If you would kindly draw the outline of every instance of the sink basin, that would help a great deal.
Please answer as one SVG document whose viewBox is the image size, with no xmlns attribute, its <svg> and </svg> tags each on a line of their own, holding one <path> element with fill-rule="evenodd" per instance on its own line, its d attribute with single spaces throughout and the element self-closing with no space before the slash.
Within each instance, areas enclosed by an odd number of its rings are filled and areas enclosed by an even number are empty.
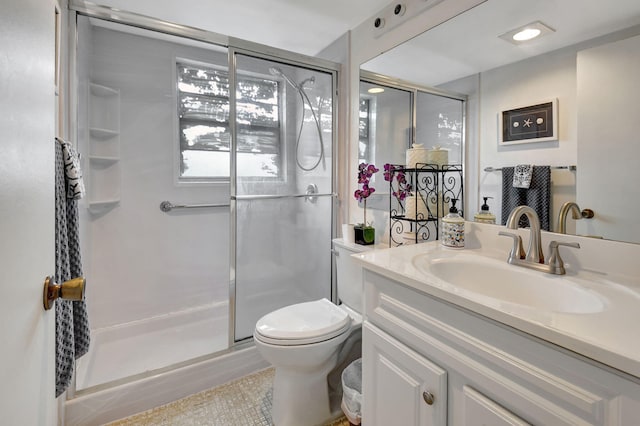
<svg viewBox="0 0 640 426">
<path fill-rule="evenodd" d="M 417 255 L 411 261 L 418 271 L 437 278 L 447 284 L 454 286 L 454 291 L 496 302 L 521 306 L 539 310 L 568 313 L 590 313 L 603 311 L 605 304 L 599 295 L 583 285 L 578 279 L 564 275 L 553 275 L 530 270 L 483 256 L 457 253 L 450 255 L 435 256 Z"/>
</svg>

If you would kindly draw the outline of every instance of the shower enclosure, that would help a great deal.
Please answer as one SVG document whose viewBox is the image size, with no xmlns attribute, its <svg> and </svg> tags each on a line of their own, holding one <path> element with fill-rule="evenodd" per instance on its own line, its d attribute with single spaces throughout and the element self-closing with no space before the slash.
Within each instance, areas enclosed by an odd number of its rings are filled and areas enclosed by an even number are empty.
<svg viewBox="0 0 640 426">
<path fill-rule="evenodd" d="M 152 377 L 198 362 L 232 354 L 249 340 L 259 316 L 288 304 L 332 297 L 331 237 L 334 231 L 334 124 L 337 65 L 271 49 L 265 54 L 265 47 L 193 29 L 174 30 L 179 27 L 124 12 L 105 11 L 95 5 L 92 10 L 77 6 L 75 70 L 77 102 L 77 141 L 83 160 L 87 191 L 81 216 L 82 254 L 88 283 L 87 298 L 92 335 L 91 350 L 77 362 L 75 396 Z"/>
<path fill-rule="evenodd" d="M 232 216 L 236 250 L 231 279 L 235 289 L 235 320 L 234 333 L 236 341 L 251 337 L 257 320 L 266 313 L 293 303 L 331 297 L 330 275 L 331 267 L 332 203 L 333 172 L 332 167 L 333 112 L 332 99 L 334 79 L 331 73 L 283 63 L 233 51 L 238 86 L 235 112 L 238 123 L 236 135 L 234 179 L 231 186 Z M 274 85 L 264 95 L 263 107 L 270 113 L 268 121 L 258 115 L 248 98 L 251 87 L 244 89 L 241 78 L 257 73 L 271 76 Z M 257 165 L 255 156 L 246 153 L 260 145 L 281 146 L 261 158 L 261 163 Z M 248 125 L 268 128 L 255 135 L 248 135 L 245 129 Z M 288 142 L 283 145 L 276 141 L 282 137 Z"/>
</svg>

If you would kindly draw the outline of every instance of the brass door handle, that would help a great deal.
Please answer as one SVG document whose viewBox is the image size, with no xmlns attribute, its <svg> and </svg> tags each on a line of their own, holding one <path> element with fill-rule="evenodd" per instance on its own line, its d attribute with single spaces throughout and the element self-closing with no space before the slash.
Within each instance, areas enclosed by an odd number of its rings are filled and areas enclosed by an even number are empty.
<svg viewBox="0 0 640 426">
<path fill-rule="evenodd" d="M 84 300 L 85 292 L 85 285 L 86 281 L 84 277 L 77 277 L 59 284 L 55 284 L 53 277 L 47 276 L 44 281 L 43 300 L 44 309 L 48 310 L 52 308 L 56 299 L 61 298 L 66 300 L 77 301 Z"/>
</svg>

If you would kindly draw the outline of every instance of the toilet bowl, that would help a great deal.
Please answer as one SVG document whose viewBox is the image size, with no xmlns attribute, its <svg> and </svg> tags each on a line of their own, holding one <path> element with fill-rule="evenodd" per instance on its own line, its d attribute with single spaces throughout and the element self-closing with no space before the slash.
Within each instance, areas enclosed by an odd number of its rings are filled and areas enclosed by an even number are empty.
<svg viewBox="0 0 640 426">
<path fill-rule="evenodd" d="M 360 341 L 362 318 L 360 314 L 362 309 L 362 275 L 360 267 L 349 256 L 354 253 L 369 250 L 371 246 L 366 247 L 344 242 L 340 240 L 333 240 L 336 256 L 338 297 L 344 302 L 338 306 L 325 298 L 283 307 L 264 316 L 257 322 L 254 334 L 254 342 L 259 353 L 276 368 L 273 389 L 272 419 L 275 426 L 304 425 L 318 425 L 342 414 L 338 405 L 333 407 L 329 390 L 328 377 L 349 355 Z"/>
</svg>

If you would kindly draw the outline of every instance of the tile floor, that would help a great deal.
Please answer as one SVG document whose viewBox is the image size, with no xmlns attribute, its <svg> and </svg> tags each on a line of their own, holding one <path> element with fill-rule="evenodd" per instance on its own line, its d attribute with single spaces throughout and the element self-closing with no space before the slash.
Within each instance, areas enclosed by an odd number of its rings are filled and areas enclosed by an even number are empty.
<svg viewBox="0 0 640 426">
<path fill-rule="evenodd" d="M 191 426 L 196 425 L 219 426 L 271 426 L 271 398 L 274 369 L 270 368 L 226 384 L 153 409 L 109 424 L 108 426 Z M 325 426 L 349 426 L 349 422 L 343 417 Z"/>
</svg>

